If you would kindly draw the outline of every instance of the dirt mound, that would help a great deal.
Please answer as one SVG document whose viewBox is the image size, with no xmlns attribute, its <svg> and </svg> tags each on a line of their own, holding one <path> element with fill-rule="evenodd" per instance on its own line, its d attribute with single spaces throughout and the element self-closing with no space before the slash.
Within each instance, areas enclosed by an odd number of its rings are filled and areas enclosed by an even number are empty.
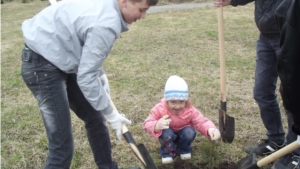
<svg viewBox="0 0 300 169">
<path fill-rule="evenodd" d="M 184 161 L 177 158 L 174 163 L 170 164 L 160 165 L 162 166 L 157 166 L 158 169 L 172 169 L 170 168 L 179 169 L 212 169 L 207 163 L 201 163 L 193 164 L 188 161 Z M 218 167 L 212 168 L 215 169 L 237 169 L 237 165 L 235 163 L 226 161 L 222 161 L 224 162 L 219 163 Z"/>
</svg>

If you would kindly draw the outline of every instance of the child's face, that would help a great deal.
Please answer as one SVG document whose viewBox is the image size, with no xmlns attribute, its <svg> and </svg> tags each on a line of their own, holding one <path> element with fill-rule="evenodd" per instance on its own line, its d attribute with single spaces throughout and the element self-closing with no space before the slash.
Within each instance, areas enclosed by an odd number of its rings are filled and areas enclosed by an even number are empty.
<svg viewBox="0 0 300 169">
<path fill-rule="evenodd" d="M 138 20 L 142 18 L 143 20 L 146 16 L 146 12 L 149 8 L 150 7 L 147 3 L 147 0 L 143 0 L 140 2 L 134 2 L 130 0 L 121 0 L 121 9 L 120 9 L 124 20 L 125 20 L 126 23 L 130 24 L 137 21 Z"/>
<path fill-rule="evenodd" d="M 170 100 L 166 102 L 168 103 L 167 104 L 170 110 L 173 114 L 178 114 L 182 112 L 185 108 L 186 104 L 186 101 L 180 100 Z"/>
</svg>

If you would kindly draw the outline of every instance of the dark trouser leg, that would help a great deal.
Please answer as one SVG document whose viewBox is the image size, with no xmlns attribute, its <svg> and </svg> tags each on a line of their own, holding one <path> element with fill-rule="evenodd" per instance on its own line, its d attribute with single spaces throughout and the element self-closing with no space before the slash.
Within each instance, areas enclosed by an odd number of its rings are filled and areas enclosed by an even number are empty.
<svg viewBox="0 0 300 169">
<path fill-rule="evenodd" d="M 288 111 L 286 110 L 287 117 L 288 123 L 288 129 L 287 136 L 286 141 L 287 139 L 287 144 L 289 144 L 295 141 L 296 139 L 297 141 L 297 134 L 292 131 L 292 127 L 294 124 L 294 120 L 292 114 Z M 298 149 L 293 152 L 296 153 L 298 155 L 300 155 L 300 149 Z"/>
<path fill-rule="evenodd" d="M 74 150 L 70 115 L 69 106 L 67 96 L 66 85 L 66 81 L 67 75 L 58 69 L 42 57 L 27 48 L 23 50 L 22 61 L 22 76 L 24 81 L 35 97 L 38 101 L 38 105 L 41 112 L 44 123 L 45 128 L 47 133 L 48 141 L 49 154 L 45 165 L 45 169 L 69 169 L 73 155 L 73 148 Z"/>
<path fill-rule="evenodd" d="M 101 112 L 95 110 L 85 98 L 78 85 L 76 79 L 76 73 L 68 76 L 67 82 L 67 86 L 68 96 L 70 104 L 70 108 L 75 112 L 78 117 L 84 121 L 87 134 L 90 145 L 94 156 L 95 162 L 99 169 L 116 169 L 118 168 L 116 163 L 112 161 L 111 150 L 111 146 L 108 128 L 107 128 L 106 124 L 106 120 Z"/>
<path fill-rule="evenodd" d="M 257 51 L 256 64 L 255 77 L 254 94 L 254 98 L 258 104 L 262 120 L 267 130 L 267 135 L 269 140 L 280 144 L 286 141 L 284 137 L 285 133 L 282 126 L 281 116 L 279 106 L 276 97 L 277 97 L 275 92 L 278 75 L 276 70 L 277 58 L 280 50 L 279 45 L 279 37 L 267 38 L 261 35 L 257 43 Z"/>
<path fill-rule="evenodd" d="M 173 131 L 172 129 L 165 129 L 162 131 L 162 135 L 159 137 L 159 141 L 161 145 L 160 152 L 160 153 L 163 158 L 168 157 L 175 157 L 177 153 L 176 149 L 176 145 L 174 143 L 175 139 L 176 141 L 177 136 Z"/>
<path fill-rule="evenodd" d="M 196 134 L 195 130 L 191 127 L 186 127 L 182 129 L 178 134 L 179 140 L 178 139 L 177 149 L 179 154 L 184 154 L 191 153 L 192 149 L 191 144 L 192 142 L 195 138 Z"/>
</svg>

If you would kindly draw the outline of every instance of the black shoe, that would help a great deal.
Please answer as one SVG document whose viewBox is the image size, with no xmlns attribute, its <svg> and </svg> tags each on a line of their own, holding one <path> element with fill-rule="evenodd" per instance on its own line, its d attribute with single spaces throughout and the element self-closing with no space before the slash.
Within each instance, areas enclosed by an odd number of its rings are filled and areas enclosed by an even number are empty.
<svg viewBox="0 0 300 169">
<path fill-rule="evenodd" d="M 299 160 L 299 156 L 296 155 L 292 153 L 288 154 L 282 157 L 274 163 L 271 169 L 298 169 L 299 167 L 298 168 Z"/>
<path fill-rule="evenodd" d="M 139 167 L 129 167 L 131 168 L 126 168 L 129 169 L 142 169 Z M 124 168 L 119 168 L 122 169 Z"/>
<path fill-rule="evenodd" d="M 268 155 L 284 147 L 286 144 L 284 143 L 280 145 L 277 144 L 273 142 L 266 139 L 264 139 L 259 142 L 262 142 L 257 145 L 251 146 L 249 146 L 245 148 L 245 152 L 249 154 L 254 153 L 257 155 L 263 156 L 264 155 Z"/>
</svg>

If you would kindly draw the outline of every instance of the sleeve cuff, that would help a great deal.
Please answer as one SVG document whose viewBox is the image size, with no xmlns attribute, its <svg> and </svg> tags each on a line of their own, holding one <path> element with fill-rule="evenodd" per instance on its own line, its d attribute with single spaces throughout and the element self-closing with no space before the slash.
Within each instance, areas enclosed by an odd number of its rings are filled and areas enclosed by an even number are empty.
<svg viewBox="0 0 300 169">
<path fill-rule="evenodd" d="M 112 113 L 113 111 L 113 109 L 111 105 L 109 104 L 103 111 L 102 109 L 102 113 L 105 115 L 108 115 Z"/>
</svg>

